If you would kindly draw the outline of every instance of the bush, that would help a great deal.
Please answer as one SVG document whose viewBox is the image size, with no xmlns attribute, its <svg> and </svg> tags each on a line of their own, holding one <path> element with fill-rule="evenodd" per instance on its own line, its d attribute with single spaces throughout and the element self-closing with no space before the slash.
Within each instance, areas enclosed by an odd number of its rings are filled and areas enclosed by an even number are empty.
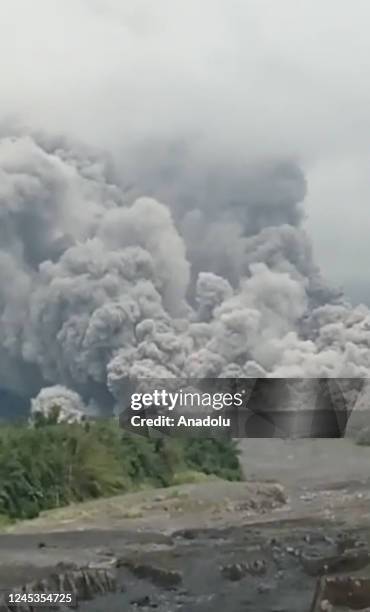
<svg viewBox="0 0 370 612">
<path fill-rule="evenodd" d="M 188 467 L 197 471 L 210 475 L 212 474 L 224 479 L 237 481 L 242 479 L 242 473 L 238 457 L 239 453 L 235 441 L 216 438 L 211 439 L 200 437 L 187 440 L 184 447 L 185 462 Z"/>
<path fill-rule="evenodd" d="M 213 478 L 216 479 L 217 477 L 213 475 L 209 475 L 202 472 L 195 471 L 188 469 L 179 472 L 175 474 L 173 478 L 172 485 L 195 484 L 206 482 Z"/>
<path fill-rule="evenodd" d="M 37 427 L 22 426 L 0 427 L 0 516 L 5 520 L 35 518 L 41 511 L 103 496 L 109 496 L 140 488 L 144 485 L 167 487 L 178 481 L 178 474 L 201 472 L 232 480 L 242 479 L 236 447 L 232 442 L 216 440 L 196 439 L 191 440 L 159 439 L 153 440 L 122 431 L 113 420 L 81 424 L 44 424 L 38 423 Z"/>
</svg>

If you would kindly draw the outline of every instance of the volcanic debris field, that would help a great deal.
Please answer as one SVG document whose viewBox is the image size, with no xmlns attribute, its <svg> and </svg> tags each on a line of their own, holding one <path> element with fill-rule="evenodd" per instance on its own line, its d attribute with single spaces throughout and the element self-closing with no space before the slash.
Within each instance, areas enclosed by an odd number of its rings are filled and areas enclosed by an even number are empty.
<svg viewBox="0 0 370 612">
<path fill-rule="evenodd" d="M 319 575 L 349 573 L 353 576 L 370 576 L 369 483 L 368 472 L 370 448 L 356 446 L 351 440 L 260 440 L 243 441 L 241 458 L 245 471 L 254 479 L 243 483 L 228 483 L 216 480 L 198 485 L 184 485 L 166 490 L 144 492 L 117 498 L 116 502 L 103 500 L 71 509 L 52 511 L 37 519 L 14 526 L 0 537 L 0 581 L 3 589 L 26 584 L 57 573 L 76 575 L 79 571 L 105 573 L 113 578 L 111 584 L 105 579 L 107 593 L 84 593 L 91 600 L 79 603 L 79 609 L 93 612 L 133 610 L 167 612 L 180 609 L 185 612 L 228 611 L 309 612 Z M 280 484 L 274 484 L 279 473 Z"/>
</svg>

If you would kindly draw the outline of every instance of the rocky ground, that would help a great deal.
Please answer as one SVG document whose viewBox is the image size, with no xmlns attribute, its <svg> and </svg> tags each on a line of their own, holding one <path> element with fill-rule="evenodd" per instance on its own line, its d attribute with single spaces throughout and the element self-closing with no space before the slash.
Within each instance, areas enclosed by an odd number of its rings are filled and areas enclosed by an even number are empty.
<svg viewBox="0 0 370 612">
<path fill-rule="evenodd" d="M 112 568 L 117 578 L 117 592 L 80 605 L 82 611 L 129 611 L 188 612 L 223 611 L 226 605 L 229 612 L 251 611 L 256 612 L 309 612 L 318 574 L 346 571 L 363 576 L 369 575 L 370 523 L 370 449 L 356 446 L 351 440 L 243 440 L 241 458 L 246 476 L 256 482 L 230 483 L 214 481 L 137 494 L 49 513 L 37 520 L 19 525 L 0 537 L 0 585 L 4 588 L 47 574 L 59 563 Z M 266 482 L 278 480 L 281 486 Z"/>
</svg>

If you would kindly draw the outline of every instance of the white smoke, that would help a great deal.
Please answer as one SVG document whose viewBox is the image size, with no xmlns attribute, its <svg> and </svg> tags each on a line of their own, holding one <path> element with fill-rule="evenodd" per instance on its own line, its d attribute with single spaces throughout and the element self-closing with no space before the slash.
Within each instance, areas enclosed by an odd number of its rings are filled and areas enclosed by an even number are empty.
<svg viewBox="0 0 370 612">
<path fill-rule="evenodd" d="M 83 403 L 79 395 L 71 390 L 59 385 L 42 389 L 36 398 L 32 399 L 31 404 L 30 422 L 37 422 L 37 418 L 42 415 L 45 419 L 55 417 L 58 423 L 64 422 L 69 423 L 80 422 L 86 417 L 86 407 Z"/>
<path fill-rule="evenodd" d="M 174 179 L 162 175 L 167 155 L 147 157 L 132 170 L 130 189 L 124 189 L 124 169 L 114 170 L 104 157 L 59 140 L 15 132 L 0 139 L 0 386 L 33 395 L 36 381 L 52 387 L 41 392 L 31 409 L 45 411 L 56 399 L 78 411 L 77 399 L 58 385 L 77 391 L 88 401 L 96 398 L 97 389 L 108 389 L 118 403 L 123 401 L 130 385 L 141 378 L 208 377 L 368 377 L 370 373 L 370 313 L 366 306 L 353 307 L 325 284 L 313 259 L 310 242 L 301 225 L 305 182 L 301 170 L 292 162 L 259 164 L 245 170 L 196 165 L 191 173 L 191 153 L 185 165 L 172 159 Z"/>
</svg>

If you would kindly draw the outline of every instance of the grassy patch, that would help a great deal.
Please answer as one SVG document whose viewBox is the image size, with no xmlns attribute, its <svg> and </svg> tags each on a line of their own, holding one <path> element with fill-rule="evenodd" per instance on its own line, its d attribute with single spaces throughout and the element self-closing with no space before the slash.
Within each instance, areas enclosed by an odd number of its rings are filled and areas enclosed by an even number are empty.
<svg viewBox="0 0 370 612">
<path fill-rule="evenodd" d="M 181 485 L 189 483 L 195 484 L 205 482 L 218 477 L 193 470 L 185 470 L 175 474 L 173 478 L 173 485 Z"/>
</svg>

